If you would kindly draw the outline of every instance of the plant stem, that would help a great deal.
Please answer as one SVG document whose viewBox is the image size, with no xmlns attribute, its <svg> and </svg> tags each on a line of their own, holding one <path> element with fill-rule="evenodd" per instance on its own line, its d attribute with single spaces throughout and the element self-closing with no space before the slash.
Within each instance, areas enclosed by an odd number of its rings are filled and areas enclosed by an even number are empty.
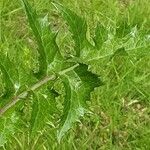
<svg viewBox="0 0 150 150">
<path fill-rule="evenodd" d="M 34 91 L 43 85 L 47 83 L 52 80 L 55 80 L 57 78 L 56 75 L 52 74 L 54 75 L 44 77 L 44 78 L 36 83 L 32 86 L 28 88 L 28 89 L 24 91 L 20 94 L 17 96 L 16 96 L 8 103 L 2 108 L 0 110 L 0 117 L 9 109 L 14 106 L 17 102 L 23 99 L 28 95 L 28 91 Z M 64 70 L 59 72 L 59 73 L 57 74 L 62 75 L 72 70 L 78 66 L 80 65 L 78 64 L 77 64 L 73 66 Z"/>
</svg>

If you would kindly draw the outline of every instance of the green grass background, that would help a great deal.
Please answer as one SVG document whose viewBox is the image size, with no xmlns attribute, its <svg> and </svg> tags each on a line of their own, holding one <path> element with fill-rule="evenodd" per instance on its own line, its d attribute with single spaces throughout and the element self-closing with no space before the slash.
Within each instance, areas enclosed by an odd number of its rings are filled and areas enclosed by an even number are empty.
<svg viewBox="0 0 150 150">
<path fill-rule="evenodd" d="M 31 141 L 31 148 L 29 145 L 30 140 L 25 131 L 20 131 L 20 133 L 13 136 L 3 149 L 9 150 L 31 149 L 42 150 L 46 149 L 67 150 L 150 150 L 150 43 L 150 0 L 60 0 L 59 2 L 76 12 L 80 16 L 85 17 L 88 23 L 88 30 L 87 36 L 90 42 L 95 33 L 94 32 L 97 22 L 99 22 L 105 26 L 110 31 L 110 39 L 112 34 L 116 31 L 116 36 L 114 40 L 108 41 L 100 52 L 100 56 L 94 56 L 89 62 L 92 71 L 99 74 L 104 82 L 104 85 L 93 92 L 91 96 L 92 100 L 89 104 L 90 108 L 93 113 L 85 116 L 80 123 L 77 123 L 74 127 L 63 139 L 60 144 L 58 144 L 54 130 L 50 129 L 45 132 L 41 133 L 40 137 Z M 20 0 L 1 0 L 1 35 L 2 49 L 9 52 L 12 56 L 22 52 L 23 49 L 27 54 L 29 50 L 28 47 L 34 49 L 36 46 L 32 39 L 32 32 L 30 32 L 26 18 Z M 48 14 L 51 21 L 51 24 L 54 30 L 60 30 L 57 43 L 65 52 L 69 53 L 72 51 L 73 47 L 71 36 L 67 29 L 64 21 L 53 6 L 50 0 L 30 0 L 33 7 L 37 9 L 38 14 L 43 15 Z M 127 49 L 128 55 L 119 51 L 119 54 L 113 55 L 116 50 L 123 46 Z"/>
</svg>

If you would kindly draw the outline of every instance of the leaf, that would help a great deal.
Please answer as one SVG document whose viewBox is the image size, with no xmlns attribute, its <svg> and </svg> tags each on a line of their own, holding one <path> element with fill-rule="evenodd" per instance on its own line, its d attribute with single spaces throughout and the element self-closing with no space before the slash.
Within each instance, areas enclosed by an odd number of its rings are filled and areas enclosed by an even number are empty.
<svg viewBox="0 0 150 150">
<path fill-rule="evenodd" d="M 98 23 L 96 28 L 95 35 L 94 39 L 93 39 L 95 43 L 95 45 L 98 50 L 101 49 L 101 48 L 103 44 L 108 38 L 108 34 L 107 30 L 102 24 Z"/>
<path fill-rule="evenodd" d="M 43 93 L 39 93 L 37 94 L 33 93 L 33 101 L 31 117 L 30 124 L 30 132 L 31 136 L 35 136 L 37 132 L 43 130 L 46 125 L 47 122 L 51 119 L 51 115 L 56 112 L 57 108 L 56 109 L 56 104 L 55 97 L 57 97 L 58 96 L 56 92 L 53 90 L 45 90 L 47 91 Z"/>
<path fill-rule="evenodd" d="M 63 17 L 67 22 L 67 24 L 68 24 L 70 28 L 70 32 L 72 33 L 72 36 L 75 42 L 75 46 L 76 56 L 78 57 L 80 56 L 80 52 L 84 46 L 84 43 L 87 43 L 86 35 L 87 29 L 87 24 L 85 19 L 83 18 L 82 18 L 75 13 L 69 9 L 57 3 L 58 4 L 54 3 L 53 3 L 55 7 L 59 10 Z"/>
<path fill-rule="evenodd" d="M 7 63 L 10 62 L 8 56 L 6 58 L 6 56 L 1 54 L 0 59 L 0 69 L 2 73 L 2 77 L 4 84 L 5 92 L 2 97 L 4 100 L 4 98 L 8 99 L 9 98 L 15 93 L 15 89 L 14 84 L 11 77 L 11 74 L 9 74 L 9 70 L 8 68 L 9 64 L 12 65 L 10 64 L 12 63 Z M 2 60 L 2 58 L 3 59 L 3 63 Z M 5 60 L 6 63 L 4 63 Z M 10 72 L 13 73 L 15 72 Z M 3 55 L 3 58 L 2 57 Z"/>
<path fill-rule="evenodd" d="M 54 59 L 56 54 L 59 53 L 59 49 L 56 43 L 56 38 L 57 34 L 55 34 L 51 31 L 48 20 L 48 16 L 46 15 L 43 19 L 39 19 L 37 15 L 35 9 L 34 11 L 26 0 L 22 0 L 24 5 L 25 9 L 28 19 L 30 26 L 33 32 L 38 45 L 38 50 L 37 48 L 39 55 L 39 72 L 36 74 L 39 79 L 47 74 L 47 69 L 49 64 L 50 65 L 53 61 Z"/>
<path fill-rule="evenodd" d="M 99 86 L 103 84 L 102 83 L 98 76 L 88 71 L 88 66 L 86 65 L 80 64 L 79 66 L 72 71 L 69 72 L 64 75 L 62 75 L 62 81 L 63 81 L 66 93 L 64 105 L 64 109 L 62 119 L 61 117 L 61 122 L 60 129 L 58 133 L 58 140 L 60 143 L 61 138 L 65 135 L 64 134 L 74 125 L 72 124 L 79 120 L 80 117 L 84 115 L 86 108 L 86 101 L 89 100 L 90 100 L 90 94 L 94 89 L 94 88 Z"/>
<path fill-rule="evenodd" d="M 14 85 L 9 75 L 4 66 L 0 63 L 0 68 L 2 72 L 3 76 L 3 80 L 5 83 L 5 92 L 4 97 L 5 97 L 9 98 L 15 91 Z"/>
<path fill-rule="evenodd" d="M 36 39 L 38 46 L 38 50 L 37 48 L 39 55 L 39 71 L 37 75 L 37 77 L 41 78 L 44 75 L 46 75 L 47 69 L 47 65 L 46 56 L 43 43 L 41 36 L 42 34 L 41 27 L 39 22 L 38 17 L 35 10 L 32 9 L 27 0 L 22 0 L 22 2 L 23 2 L 26 13 L 26 14 L 28 18 L 29 23 L 32 30 Z"/>
<path fill-rule="evenodd" d="M 56 43 L 56 40 L 57 34 L 53 33 L 50 28 L 50 26 L 48 20 L 48 15 L 47 15 L 42 19 L 40 21 L 42 32 L 42 39 L 46 55 L 47 59 L 48 66 L 49 65 L 53 62 L 55 57 L 58 52 L 60 56 L 61 55 L 59 51 L 59 49 Z"/>
</svg>

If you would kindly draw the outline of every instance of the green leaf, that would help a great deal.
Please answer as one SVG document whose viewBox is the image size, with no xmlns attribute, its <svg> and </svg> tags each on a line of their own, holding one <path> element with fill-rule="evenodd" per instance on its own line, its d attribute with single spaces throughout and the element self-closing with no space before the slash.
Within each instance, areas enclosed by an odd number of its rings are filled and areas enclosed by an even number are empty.
<svg viewBox="0 0 150 150">
<path fill-rule="evenodd" d="M 5 83 L 5 92 L 4 96 L 8 98 L 11 96 L 12 96 L 12 95 L 15 91 L 14 85 L 7 71 L 4 66 L 0 63 L 0 68 L 2 72 L 3 76 L 3 80 Z"/>
<path fill-rule="evenodd" d="M 42 35 L 41 27 L 40 23 L 38 19 L 38 17 L 35 10 L 33 10 L 27 0 L 22 0 L 22 2 L 23 2 L 27 17 L 28 17 L 28 20 L 31 28 L 33 32 L 38 45 L 38 49 L 37 49 L 39 54 L 39 58 L 38 56 L 39 62 L 39 72 L 37 73 L 37 77 L 40 78 L 45 75 L 47 74 L 47 67 L 46 54 L 45 52 L 43 43 L 41 35 Z"/>
<path fill-rule="evenodd" d="M 42 19 L 40 21 L 42 32 L 42 39 L 44 47 L 45 53 L 46 53 L 47 61 L 48 65 L 49 65 L 53 62 L 55 57 L 58 52 L 60 56 L 61 55 L 59 51 L 59 47 L 57 46 L 56 41 L 57 34 L 53 33 L 50 28 L 50 26 L 48 20 L 48 15 L 47 15 Z"/>
<path fill-rule="evenodd" d="M 46 125 L 46 123 L 50 121 L 51 119 L 51 117 L 56 111 L 57 110 L 56 105 L 55 97 L 57 97 L 58 96 L 56 92 L 53 90 L 49 90 L 47 89 L 44 93 L 42 92 L 43 93 L 39 93 L 37 94 L 33 93 L 33 101 L 31 117 L 30 124 L 30 132 L 31 136 L 35 136 L 39 130 L 40 131 L 43 130 Z"/>
<path fill-rule="evenodd" d="M 58 133 L 58 140 L 60 143 L 61 138 L 65 135 L 64 134 L 74 125 L 72 124 L 79 120 L 80 117 L 84 115 L 86 108 L 86 101 L 89 100 L 90 100 L 90 94 L 94 89 L 94 88 L 99 86 L 103 84 L 102 83 L 98 76 L 88 71 L 88 66 L 86 65 L 80 64 L 79 66 L 74 69 L 74 70 L 67 73 L 61 77 L 64 84 L 65 89 L 66 93 L 64 105 L 64 110 L 63 115 L 61 121 L 61 125 L 60 129 Z"/>
<path fill-rule="evenodd" d="M 72 33 L 72 36 L 75 42 L 75 46 L 76 56 L 78 57 L 80 56 L 80 52 L 84 46 L 84 43 L 87 43 L 86 35 L 87 29 L 87 24 L 85 19 L 83 18 L 82 18 L 75 13 L 69 9 L 59 4 L 54 3 L 54 6 L 59 10 L 63 17 L 66 21 L 70 28 L 70 32 Z"/>
<path fill-rule="evenodd" d="M 2 77 L 4 84 L 5 92 L 2 97 L 3 99 L 6 98 L 8 99 L 10 97 L 15 93 L 15 89 L 14 84 L 12 80 L 11 75 L 9 72 L 8 66 L 10 65 L 8 64 L 12 65 L 10 64 L 12 63 L 7 63 L 11 61 L 9 60 L 8 55 L 6 58 L 6 56 L 1 54 L 0 59 L 0 69 L 2 73 Z M 13 72 L 12 72 L 10 73 L 15 73 Z M 2 60 L 3 59 L 3 63 Z M 3 55 L 3 58 L 2 57 Z M 13 77 L 13 74 L 12 75 Z"/>
<path fill-rule="evenodd" d="M 39 19 L 39 18 L 36 13 L 36 11 L 32 9 L 28 2 L 26 0 L 22 0 L 24 5 L 25 9 L 28 19 L 30 26 L 33 32 L 38 45 L 38 50 L 37 48 L 39 55 L 38 59 L 39 61 L 39 72 L 36 74 L 38 78 L 40 78 L 47 74 L 47 70 L 48 66 L 52 63 L 54 59 L 56 54 L 59 53 L 59 49 L 56 43 L 56 40 L 57 34 L 55 34 L 51 31 L 48 20 L 48 16 L 46 15 L 43 19 Z"/>
<path fill-rule="evenodd" d="M 95 31 L 95 36 L 93 40 L 94 40 L 95 44 L 95 45 L 98 50 L 101 49 L 101 48 L 103 44 L 108 38 L 108 34 L 107 30 L 102 24 L 98 23 Z"/>
</svg>

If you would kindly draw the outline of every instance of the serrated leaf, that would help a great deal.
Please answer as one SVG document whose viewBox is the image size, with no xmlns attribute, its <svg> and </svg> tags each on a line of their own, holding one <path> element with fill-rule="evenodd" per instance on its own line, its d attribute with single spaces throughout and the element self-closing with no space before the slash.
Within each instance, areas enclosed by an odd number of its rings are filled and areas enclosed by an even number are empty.
<svg viewBox="0 0 150 150">
<path fill-rule="evenodd" d="M 28 2 L 26 0 L 22 0 L 24 5 L 25 9 L 28 19 L 30 26 L 33 32 L 38 45 L 38 50 L 37 48 L 39 55 L 39 72 L 37 73 L 37 77 L 41 78 L 43 76 L 47 74 L 47 69 L 49 64 L 50 65 L 52 63 L 57 52 L 59 52 L 59 50 L 55 40 L 56 40 L 56 38 L 57 34 L 52 33 L 52 32 L 50 28 L 48 20 L 48 16 L 46 15 L 43 19 L 39 19 L 39 18 L 36 13 L 36 11 L 32 9 Z"/>
<path fill-rule="evenodd" d="M 94 89 L 94 88 L 99 86 L 103 84 L 102 83 L 98 76 L 88 71 L 88 66 L 86 65 L 80 64 L 79 66 L 74 69 L 74 70 L 69 72 L 64 75 L 62 75 L 62 81 L 63 81 L 66 93 L 64 105 L 64 110 L 63 115 L 61 121 L 61 125 L 60 129 L 58 133 L 58 141 L 60 142 L 61 139 L 68 130 L 72 127 L 74 122 L 78 121 L 80 117 L 84 115 L 86 108 L 86 101 L 89 100 L 90 100 L 90 94 Z"/>
<path fill-rule="evenodd" d="M 38 17 L 35 10 L 34 11 L 30 5 L 27 0 L 22 0 L 22 2 L 23 2 L 27 17 L 28 17 L 28 20 L 31 28 L 33 32 L 38 45 L 38 50 L 37 48 L 39 55 L 38 59 L 39 61 L 39 71 L 37 75 L 40 79 L 43 75 L 46 75 L 47 69 L 46 55 L 45 52 L 43 43 L 41 35 L 42 35 L 41 27 L 39 22 Z"/>
<path fill-rule="evenodd" d="M 102 46 L 104 42 L 108 39 L 108 34 L 107 30 L 102 24 L 98 23 L 95 31 L 95 36 L 93 40 L 94 40 L 96 48 L 99 50 Z"/>
<path fill-rule="evenodd" d="M 4 57 L 6 56 L 1 54 L 0 59 L 0 69 L 2 73 L 2 77 L 4 85 L 5 92 L 2 97 L 3 98 L 7 98 L 7 99 L 12 96 L 15 92 L 15 89 L 14 84 L 12 80 L 11 75 L 9 72 L 8 65 L 9 67 L 8 61 L 10 62 L 8 57 Z M 14 72 L 10 72 L 13 73 L 14 75 Z M 3 59 L 3 63 L 2 60 L 2 58 Z M 2 57 L 3 55 L 3 58 Z M 7 62 L 4 62 L 5 61 Z"/>
<path fill-rule="evenodd" d="M 30 132 L 31 136 L 35 136 L 37 132 L 43 130 L 43 129 L 46 125 L 47 122 L 51 119 L 51 115 L 56 112 L 57 108 L 56 109 L 56 104 L 55 97 L 59 96 L 53 91 L 55 90 L 47 90 L 46 93 L 43 93 L 33 94 L 33 101 L 31 117 L 30 124 Z"/>
<path fill-rule="evenodd" d="M 7 52 L 6 54 L 2 52 L 0 54 L 0 60 L 3 65 L 3 67 L 4 65 L 7 71 L 11 76 L 11 77 L 14 82 L 14 85 L 16 82 L 16 85 L 19 81 L 19 75 L 18 71 L 17 66 L 14 62 L 15 57 L 13 60 Z"/>
<path fill-rule="evenodd" d="M 42 30 L 42 39 L 44 47 L 46 53 L 47 61 L 48 65 L 50 65 L 53 61 L 56 55 L 56 53 L 59 53 L 59 49 L 56 43 L 56 40 L 57 34 L 55 34 L 51 31 L 50 26 L 48 20 L 48 15 L 47 15 L 42 19 L 41 18 L 40 22 Z"/>
<path fill-rule="evenodd" d="M 78 57 L 80 56 L 80 52 L 84 46 L 84 43 L 87 43 L 86 35 L 87 29 L 87 24 L 85 19 L 83 18 L 82 18 L 75 13 L 69 9 L 59 4 L 54 3 L 54 7 L 55 5 L 56 7 L 61 13 L 63 17 L 66 21 L 69 26 L 70 31 L 72 34 L 72 36 L 75 42 L 75 46 L 76 56 Z"/>
<path fill-rule="evenodd" d="M 4 66 L 0 63 L 0 68 L 2 72 L 3 76 L 3 79 L 5 83 L 5 92 L 4 97 L 5 97 L 9 98 L 15 91 L 14 85 L 7 71 Z"/>
</svg>

